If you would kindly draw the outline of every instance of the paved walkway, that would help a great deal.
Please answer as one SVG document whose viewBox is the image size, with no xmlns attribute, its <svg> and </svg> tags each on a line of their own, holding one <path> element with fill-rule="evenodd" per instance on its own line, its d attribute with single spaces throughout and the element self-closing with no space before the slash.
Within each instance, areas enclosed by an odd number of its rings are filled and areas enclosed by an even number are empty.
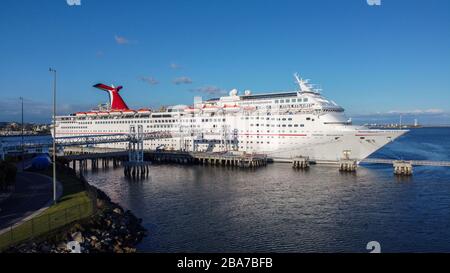
<svg viewBox="0 0 450 273">
<path fill-rule="evenodd" d="M 14 193 L 5 201 L 0 204 L 0 230 L 11 226 L 28 217 L 37 211 L 51 204 L 53 193 L 52 179 L 44 175 L 30 172 L 18 172 L 17 174 L 16 187 Z"/>
</svg>

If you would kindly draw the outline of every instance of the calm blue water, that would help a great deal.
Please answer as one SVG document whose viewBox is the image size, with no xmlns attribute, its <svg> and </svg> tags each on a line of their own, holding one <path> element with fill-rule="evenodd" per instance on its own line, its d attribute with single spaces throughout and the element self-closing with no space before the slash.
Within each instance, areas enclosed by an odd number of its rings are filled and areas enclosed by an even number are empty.
<svg viewBox="0 0 450 273">
<path fill-rule="evenodd" d="M 24 136 L 24 142 L 30 141 L 35 142 L 49 142 L 52 140 L 51 135 L 44 135 L 40 136 Z M 0 136 L 0 141 L 5 142 L 17 143 L 21 143 L 21 136 Z"/>
<path fill-rule="evenodd" d="M 370 241 L 379 241 L 383 252 L 450 252 L 450 168 L 438 167 L 415 167 L 413 177 L 400 178 L 393 176 L 391 165 L 361 165 L 356 174 L 339 173 L 335 167 L 312 166 L 309 171 L 296 171 L 288 164 L 271 164 L 267 167 L 252 171 L 213 167 L 170 165 L 152 165 L 150 179 L 140 182 L 131 182 L 124 179 L 122 169 L 87 173 L 88 180 L 109 194 L 111 198 L 141 217 L 150 234 L 138 247 L 140 251 L 159 252 L 366 252 L 366 244 Z M 450 128 L 423 128 L 413 130 L 377 152 L 373 157 L 450 161 Z"/>
</svg>

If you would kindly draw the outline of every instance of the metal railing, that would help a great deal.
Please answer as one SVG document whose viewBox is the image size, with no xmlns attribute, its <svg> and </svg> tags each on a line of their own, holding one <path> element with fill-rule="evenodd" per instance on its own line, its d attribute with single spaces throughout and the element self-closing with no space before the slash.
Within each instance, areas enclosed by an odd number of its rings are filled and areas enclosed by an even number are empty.
<svg viewBox="0 0 450 273">
<path fill-rule="evenodd" d="M 125 142 L 132 142 L 136 141 L 134 136 L 127 133 L 121 134 L 84 135 L 69 137 L 59 137 L 55 138 L 57 148 L 70 146 L 91 145 Z M 17 152 L 32 150 L 41 149 L 50 149 L 52 145 L 52 138 L 47 140 L 28 140 L 22 144 L 19 144 L 15 141 L 6 141 L 0 142 L 0 153 L 5 154 Z M 160 131 L 156 131 L 152 132 L 146 132 L 141 134 L 141 140 L 150 140 L 166 138 L 170 138 L 174 136 L 170 132 Z"/>
<path fill-rule="evenodd" d="M 96 207 L 97 194 L 96 189 L 89 185 L 89 184 L 81 174 L 81 179 L 90 200 L 86 201 L 73 206 L 50 213 L 43 213 L 42 215 L 34 217 L 26 221 L 12 226 L 3 230 L 4 231 L 0 236 L 0 252 L 12 246 L 28 240 L 40 237 L 50 233 L 64 226 L 89 217 L 95 213 L 97 206 Z"/>
<path fill-rule="evenodd" d="M 413 165 L 422 166 L 435 166 L 450 167 L 450 161 L 437 161 L 417 160 L 405 160 L 408 161 Z M 362 159 L 361 163 L 383 164 L 392 164 L 395 162 L 393 161 L 398 161 L 398 159 L 385 159 L 371 158 L 367 158 L 363 160 Z"/>
<path fill-rule="evenodd" d="M 66 225 L 88 217 L 92 215 L 94 211 L 94 207 L 92 202 L 85 202 L 62 210 L 55 211 L 55 212 L 35 217 L 16 226 L 12 226 L 5 232 L 0 235 L 0 252 L 13 245 L 15 245 L 33 238 L 39 237 Z"/>
</svg>

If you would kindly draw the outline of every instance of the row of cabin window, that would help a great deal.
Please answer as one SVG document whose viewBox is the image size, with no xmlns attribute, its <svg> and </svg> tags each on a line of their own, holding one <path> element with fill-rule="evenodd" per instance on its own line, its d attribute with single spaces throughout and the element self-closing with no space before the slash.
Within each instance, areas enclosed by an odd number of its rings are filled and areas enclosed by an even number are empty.
<svg viewBox="0 0 450 273">
<path fill-rule="evenodd" d="M 313 104 L 311 103 L 309 104 L 284 104 L 279 106 L 280 109 L 289 108 L 298 108 L 307 109 L 313 106 Z M 257 110 L 264 109 L 268 109 L 268 110 L 272 109 L 272 106 L 270 105 L 266 105 L 265 107 L 263 106 L 255 106 L 256 111 Z"/>
<path fill-rule="evenodd" d="M 285 99 L 275 100 L 275 103 L 283 103 L 298 102 L 308 102 L 308 98 L 302 98 L 304 99 L 300 98 L 294 98 L 292 99 Z"/>
<path fill-rule="evenodd" d="M 201 119 L 201 122 L 219 122 L 222 120 L 218 119 Z M 224 118 L 223 117 L 222 122 L 225 122 L 226 119 Z"/>
<path fill-rule="evenodd" d="M 95 124 L 128 124 L 145 123 L 150 123 L 150 120 L 118 120 L 116 121 L 96 121 Z"/>
<path fill-rule="evenodd" d="M 109 121 L 97 121 L 96 124 L 126 124 L 143 123 L 174 123 L 177 121 L 173 119 L 169 119 L 171 120 L 127 120 Z"/>
<path fill-rule="evenodd" d="M 93 124 L 92 121 L 66 121 L 60 120 L 62 121 L 58 121 L 59 123 L 64 124 Z"/>
<path fill-rule="evenodd" d="M 253 120 L 253 119 L 260 120 L 258 119 L 265 120 L 263 119 L 268 120 L 276 120 L 280 121 L 280 120 L 284 121 L 289 120 L 287 121 L 292 121 L 292 118 L 273 118 L 265 117 L 267 118 L 261 117 L 262 118 L 258 117 L 246 117 L 245 116 L 245 120 L 250 120 L 248 119 Z M 242 121 L 244 118 L 242 117 L 241 118 Z"/>
<path fill-rule="evenodd" d="M 248 119 L 252 120 L 256 119 L 257 120 L 271 120 L 284 121 L 288 120 L 286 121 L 291 121 L 294 119 L 290 118 L 273 118 L 265 117 L 267 118 L 261 117 L 262 118 L 258 117 L 246 117 L 245 116 L 245 120 L 250 120 Z M 311 119 L 311 117 L 306 117 L 306 120 L 310 120 L 314 121 L 316 119 Z M 241 117 L 241 121 L 242 119 L 243 121 L 244 117 Z"/>
<path fill-rule="evenodd" d="M 61 126 L 61 129 L 86 129 L 89 127 L 85 126 Z"/>
<path fill-rule="evenodd" d="M 265 124 L 267 125 L 261 124 L 250 124 L 250 126 L 254 126 L 258 127 L 260 126 L 262 127 L 266 126 L 267 127 L 304 127 L 304 124 L 281 124 L 283 125 L 277 124 L 275 125 L 275 124 L 269 125 L 271 124 Z"/>
</svg>

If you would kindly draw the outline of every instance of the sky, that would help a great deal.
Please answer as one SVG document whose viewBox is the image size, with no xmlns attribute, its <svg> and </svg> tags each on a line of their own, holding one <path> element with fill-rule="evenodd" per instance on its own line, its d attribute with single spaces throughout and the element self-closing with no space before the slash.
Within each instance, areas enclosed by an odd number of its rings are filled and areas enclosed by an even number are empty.
<svg viewBox="0 0 450 273">
<path fill-rule="evenodd" d="M 121 94 L 131 108 L 151 107 L 156 109 L 162 105 L 191 104 L 195 95 L 207 98 L 220 96 L 235 88 L 242 92 L 247 89 L 255 93 L 296 90 L 292 73 L 297 72 L 323 89 L 322 94 L 344 107 L 348 116 L 363 122 L 398 120 L 401 113 L 406 123 L 417 117 L 420 122 L 432 124 L 450 124 L 450 0 L 381 0 L 381 5 L 369 5 L 366 0 L 297 0 L 293 1 L 235 0 L 150 1 L 128 0 L 3 0 L 0 7 L 0 121 L 20 120 L 20 96 L 24 97 L 26 122 L 46 122 L 50 120 L 52 101 L 52 76 L 48 70 L 50 66 L 57 70 L 57 102 L 59 115 L 88 110 L 100 103 L 108 102 L 107 94 L 91 86 L 97 83 L 122 85 Z"/>
</svg>

